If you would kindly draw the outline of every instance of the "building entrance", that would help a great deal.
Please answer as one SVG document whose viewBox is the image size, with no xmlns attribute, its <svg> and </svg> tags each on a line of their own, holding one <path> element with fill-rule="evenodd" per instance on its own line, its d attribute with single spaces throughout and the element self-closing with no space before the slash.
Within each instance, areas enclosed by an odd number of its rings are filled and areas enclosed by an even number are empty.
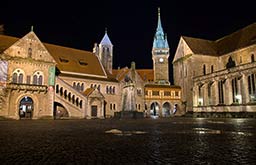
<svg viewBox="0 0 256 165">
<path fill-rule="evenodd" d="M 33 102 L 32 98 L 25 96 L 25 97 L 21 99 L 19 106 L 19 115 L 20 119 L 32 119 L 33 113 Z"/>
</svg>

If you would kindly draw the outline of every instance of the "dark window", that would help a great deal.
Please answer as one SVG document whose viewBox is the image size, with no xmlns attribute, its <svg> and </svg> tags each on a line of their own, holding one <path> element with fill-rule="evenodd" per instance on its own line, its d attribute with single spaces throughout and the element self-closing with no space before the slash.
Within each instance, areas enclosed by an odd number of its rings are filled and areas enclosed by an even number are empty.
<svg viewBox="0 0 256 165">
<path fill-rule="evenodd" d="M 64 98 L 67 99 L 67 90 L 65 90 L 64 93 Z"/>
<path fill-rule="evenodd" d="M 56 85 L 56 93 L 59 93 L 59 85 Z"/>
<path fill-rule="evenodd" d="M 43 81 L 43 76 L 41 74 L 39 77 L 38 84 L 41 85 L 42 85 Z"/>
<path fill-rule="evenodd" d="M 36 85 L 37 85 L 37 75 L 34 75 L 33 78 L 33 84 Z"/>
<path fill-rule="evenodd" d="M 14 73 L 12 78 L 12 82 L 15 83 L 17 83 L 17 73 Z"/>
<path fill-rule="evenodd" d="M 81 91 L 84 91 L 84 83 L 82 83 L 81 86 Z"/>
<path fill-rule="evenodd" d="M 152 91 L 152 95 L 155 96 L 159 96 L 159 91 Z"/>
<path fill-rule="evenodd" d="M 115 94 L 115 87 L 113 87 L 113 94 Z"/>
<path fill-rule="evenodd" d="M 203 75 L 207 74 L 206 73 L 206 65 L 203 65 Z"/>
<path fill-rule="evenodd" d="M 27 76 L 27 84 L 30 84 L 31 78 L 31 76 Z"/>
<path fill-rule="evenodd" d="M 224 96 L 223 89 L 224 81 L 222 80 L 218 82 L 218 86 L 219 100 L 219 104 L 224 104 Z"/>
<path fill-rule="evenodd" d="M 23 83 L 23 74 L 21 72 L 18 77 L 18 83 Z"/>
<path fill-rule="evenodd" d="M 254 62 L 255 61 L 254 56 L 254 54 L 252 54 L 251 57 L 251 62 Z"/>
<path fill-rule="evenodd" d="M 31 58 L 32 56 L 32 48 L 29 48 L 28 51 L 28 57 Z"/>
<path fill-rule="evenodd" d="M 80 108 L 82 108 L 82 100 L 80 100 Z"/>
<path fill-rule="evenodd" d="M 212 74 L 214 70 L 214 66 L 212 65 L 211 65 L 211 72 Z"/>
<path fill-rule="evenodd" d="M 252 74 L 248 76 L 248 91 L 250 96 L 250 100 L 252 101 L 256 101 L 256 91 L 255 76 L 256 78 L 255 74 Z"/>
<path fill-rule="evenodd" d="M 238 99 L 236 97 L 238 93 L 237 79 L 238 78 L 234 78 L 233 80 L 232 78 L 232 91 L 233 101 L 234 103 L 238 103 Z"/>
</svg>

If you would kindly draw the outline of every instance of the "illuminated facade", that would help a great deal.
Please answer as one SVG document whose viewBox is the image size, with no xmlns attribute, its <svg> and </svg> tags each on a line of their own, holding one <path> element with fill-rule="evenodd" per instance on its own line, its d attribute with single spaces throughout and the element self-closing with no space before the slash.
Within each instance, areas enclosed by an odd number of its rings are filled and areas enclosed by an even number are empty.
<svg viewBox="0 0 256 165">
<path fill-rule="evenodd" d="M 169 49 L 166 36 L 163 35 L 160 19 L 160 10 L 159 15 L 158 26 L 154 41 L 152 52 L 152 56 L 154 63 L 154 69 L 135 69 L 135 63 L 132 63 L 131 68 L 112 69 L 113 61 L 113 46 L 106 31 L 100 44 L 95 44 L 92 52 L 65 47 L 41 42 L 32 29 L 29 33 L 22 38 L 17 38 L 4 35 L 0 35 L 0 101 L 0 117 L 20 119 L 59 118 L 102 118 L 113 117 L 115 112 L 121 111 L 122 90 L 127 79 L 132 79 L 135 85 L 136 91 L 136 111 L 143 112 L 149 116 L 163 116 L 178 115 L 182 114 L 179 109 L 181 92 L 179 87 L 170 85 L 169 80 L 168 65 Z M 159 95 L 150 96 L 150 90 L 158 91 Z"/>
<path fill-rule="evenodd" d="M 254 23 L 240 30 L 218 40 L 212 41 L 188 37 L 182 36 L 180 39 L 173 62 L 174 76 L 174 80 L 175 84 L 181 86 L 183 95 L 182 96 L 183 105 L 186 105 L 186 111 L 191 111 L 200 113 L 204 112 L 209 113 L 213 112 L 220 112 L 228 117 L 232 114 L 229 112 L 256 112 L 256 80 L 255 82 L 256 66 L 255 60 L 256 52 L 256 24 Z M 218 115 L 217 113 L 213 115 Z"/>
</svg>

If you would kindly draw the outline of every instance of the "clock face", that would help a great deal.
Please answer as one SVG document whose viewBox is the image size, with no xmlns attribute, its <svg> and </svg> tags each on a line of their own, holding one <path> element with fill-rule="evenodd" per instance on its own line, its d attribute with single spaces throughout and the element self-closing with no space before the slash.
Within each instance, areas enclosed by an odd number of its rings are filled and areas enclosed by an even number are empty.
<svg viewBox="0 0 256 165">
<path fill-rule="evenodd" d="M 163 63 L 161 62 L 164 62 L 164 60 L 165 59 L 161 58 L 160 57 L 159 62 Z"/>
</svg>

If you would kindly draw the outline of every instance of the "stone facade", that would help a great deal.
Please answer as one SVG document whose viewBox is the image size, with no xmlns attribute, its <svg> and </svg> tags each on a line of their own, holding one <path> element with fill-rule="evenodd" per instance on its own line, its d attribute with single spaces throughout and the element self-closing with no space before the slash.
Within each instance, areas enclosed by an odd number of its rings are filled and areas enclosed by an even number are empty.
<svg viewBox="0 0 256 165">
<path fill-rule="evenodd" d="M 141 113 L 150 114 L 151 110 L 147 107 L 154 102 L 162 104 L 156 108 L 162 108 L 166 111 L 173 111 L 172 106 L 181 106 L 180 99 L 181 93 L 179 88 L 175 86 L 170 86 L 169 79 L 168 66 L 169 48 L 166 36 L 163 36 L 163 32 L 159 23 L 160 19 L 160 12 L 159 15 L 158 27 L 152 50 L 154 69 L 136 69 L 134 61 L 129 69 L 127 66 L 121 69 L 112 69 L 113 57 L 113 46 L 106 32 L 99 45 L 95 44 L 94 48 L 92 52 L 65 47 L 46 43 L 42 43 L 33 31 L 30 32 L 22 38 L 17 38 L 4 35 L 0 35 L 0 85 L 0 117 L 19 119 L 28 119 L 51 118 L 59 119 L 66 118 L 104 118 L 113 117 L 115 112 L 121 111 L 122 103 L 122 90 L 126 83 L 126 79 L 131 79 L 134 85 L 135 105 L 135 110 Z M 161 97 L 151 97 L 145 96 L 145 92 L 150 84 L 152 89 L 159 90 L 161 94 Z M 154 115 L 163 116 L 170 116 L 160 113 Z M 173 98 L 173 91 L 177 92 Z M 167 95 L 162 97 L 162 92 Z M 162 89 L 168 89 L 168 92 Z"/>
<path fill-rule="evenodd" d="M 174 76 L 174 80 L 175 84 L 181 86 L 183 95 L 182 96 L 182 101 L 186 106 L 186 111 L 200 112 L 256 112 L 256 103 L 255 76 L 256 72 L 255 67 L 256 44 L 255 40 L 256 30 L 256 25 L 255 23 L 217 41 L 211 41 L 187 37 L 181 37 L 173 62 Z"/>
</svg>

